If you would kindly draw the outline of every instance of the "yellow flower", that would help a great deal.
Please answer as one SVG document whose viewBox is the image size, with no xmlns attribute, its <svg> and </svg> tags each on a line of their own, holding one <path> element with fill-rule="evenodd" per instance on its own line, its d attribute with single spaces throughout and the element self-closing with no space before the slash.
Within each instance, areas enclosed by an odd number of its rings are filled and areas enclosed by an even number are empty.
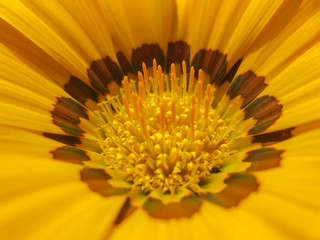
<svg viewBox="0 0 320 240">
<path fill-rule="evenodd" d="M 0 162 L 0 239 L 235 239 L 320 239 L 320 146 L 320 41 L 320 2 L 316 0 L 291 0 L 275 1 L 263 0 L 191 1 L 178 0 L 150 1 L 100 0 L 58 1 L 12 0 L 0 2 Z"/>
</svg>

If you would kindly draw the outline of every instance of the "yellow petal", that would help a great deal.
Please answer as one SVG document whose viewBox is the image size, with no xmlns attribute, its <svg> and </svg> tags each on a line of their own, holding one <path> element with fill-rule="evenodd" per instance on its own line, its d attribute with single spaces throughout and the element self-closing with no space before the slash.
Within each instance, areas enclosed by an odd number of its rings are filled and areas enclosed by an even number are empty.
<svg viewBox="0 0 320 240">
<path fill-rule="evenodd" d="M 260 39 L 250 50 L 245 57 L 239 69 L 239 72 L 246 71 L 249 69 L 253 70 L 258 75 L 265 76 L 268 83 L 271 80 L 291 63 L 299 56 L 319 41 L 319 37 L 320 11 L 319 13 L 320 6 L 319 1 L 305 1 L 297 8 L 294 6 L 290 6 L 290 1 L 286 1 L 289 5 L 287 9 L 292 7 L 295 13 L 286 15 L 285 12 L 279 12 L 278 21 L 274 21 L 268 27 L 270 30 L 261 34 Z M 290 15 L 294 16 L 283 26 L 282 22 Z M 281 22 L 282 29 L 278 29 Z M 285 7 L 282 11 L 287 11 Z M 275 32 L 279 32 L 276 36 Z"/>
<path fill-rule="evenodd" d="M 56 84 L 49 80 L 52 76 L 43 76 L 38 72 L 28 66 L 28 64 L 22 61 L 11 52 L 6 46 L 1 44 L 0 47 L 0 67 L 1 65 L 0 80 L 1 81 L 0 88 L 1 98 L 6 99 L 10 98 L 20 100 L 21 104 L 28 101 L 38 105 L 43 104 L 49 105 L 56 101 L 56 96 L 69 96 L 63 89 Z M 36 100 L 37 98 L 39 98 L 37 103 Z"/>
<path fill-rule="evenodd" d="M 21 128 L 39 131 L 55 133 L 63 133 L 62 130 L 52 123 L 52 120 L 49 111 L 45 112 L 41 112 L 29 110 L 19 106 L 6 103 L 0 102 L 0 110 L 1 108 L 0 117 L 0 124 L 3 124 L 9 126 L 21 127 Z"/>
<path fill-rule="evenodd" d="M 52 140 L 43 136 L 41 132 L 32 132 L 13 127 L 0 126 L 1 127 L 0 138 L 0 153 L 20 153 L 25 155 L 46 157 L 51 158 L 52 156 L 51 151 L 63 145 L 62 143 Z"/>
<path fill-rule="evenodd" d="M 245 203 L 249 199 L 245 199 L 240 205 L 239 207 L 228 209 L 222 208 L 216 205 L 210 204 L 204 204 L 201 214 L 202 222 L 211 230 L 211 234 L 217 236 L 218 239 L 256 239 L 258 238 L 263 240 L 272 239 L 283 240 L 287 240 L 291 239 L 289 235 L 288 237 L 285 232 L 282 232 L 275 228 L 269 223 L 264 219 L 258 216 L 253 212 L 248 211 L 242 207 L 244 201 Z M 251 199 L 256 194 L 254 194 L 248 198 Z M 265 201 L 262 198 L 261 201 Z"/>
<path fill-rule="evenodd" d="M 313 239 L 315 240 L 320 238 L 320 231 L 318 227 L 320 220 L 319 210 L 310 209 L 306 206 L 291 200 L 291 199 L 266 193 L 262 191 L 259 193 L 252 197 L 242 204 L 242 209 L 248 213 L 256 216 L 257 219 L 260 219 L 273 229 L 283 234 L 287 238 L 279 238 L 282 239 Z M 251 229 L 256 232 L 256 228 L 257 225 L 251 224 Z M 263 237 L 268 235 L 269 231 L 263 230 Z"/>
<path fill-rule="evenodd" d="M 320 197 L 320 191 L 319 187 L 320 181 L 319 171 L 320 165 L 319 158 L 320 150 L 319 146 L 320 142 L 320 130 L 316 129 L 299 135 L 277 144 L 273 145 L 276 149 L 283 149 L 284 153 L 281 155 L 282 159 L 279 166 L 281 167 L 266 171 L 257 172 L 256 175 L 261 184 L 260 191 L 265 191 L 295 202 L 303 206 L 315 209 L 320 213 L 320 204 L 318 200 Z"/>
<path fill-rule="evenodd" d="M 15 1 L 1 3 L 1 10 L 0 14 L 2 18 L 13 26 L 30 39 L 61 64 L 80 76 L 84 76 L 89 63 L 93 60 L 100 57 L 93 44 L 81 27 L 69 13 L 56 1 L 52 1 L 46 3 L 42 3 L 29 1 L 23 1 L 13 0 Z"/>
<path fill-rule="evenodd" d="M 275 131 L 310 122 L 320 118 L 320 107 L 318 103 L 320 100 L 319 96 L 320 82 L 320 74 L 319 61 L 318 60 L 320 56 L 320 42 L 311 46 L 305 51 L 291 62 L 276 75 L 275 75 L 265 79 L 269 81 L 269 86 L 261 93 L 264 95 L 273 95 L 278 99 L 283 106 L 282 111 L 282 115 L 277 122 L 270 127 L 267 131 Z M 319 15 L 319 25 L 320 23 L 320 13 Z"/>
<path fill-rule="evenodd" d="M 110 27 L 111 35 L 113 36 L 115 47 L 120 50 L 129 58 L 133 49 L 139 47 L 144 43 L 150 44 L 151 43 L 158 43 L 161 49 L 165 51 L 167 46 L 167 42 L 172 38 L 172 34 L 175 29 L 176 19 L 175 21 L 176 16 L 175 1 L 171 1 L 167 0 L 163 1 L 149 1 L 145 0 L 133 1 L 119 1 L 98 1 L 101 9 Z"/>
<path fill-rule="evenodd" d="M 53 235 L 57 239 L 71 239 L 75 237 L 78 239 L 101 239 L 108 228 L 112 226 L 113 221 L 117 214 L 123 202 L 123 198 L 111 198 L 107 200 L 95 195 L 88 191 L 83 183 L 79 182 L 72 182 L 45 188 L 28 194 L 23 195 L 1 204 L 1 215 L 0 220 L 1 238 L 6 239 L 50 239 Z M 20 231 L 15 231 L 18 225 Z"/>
<path fill-rule="evenodd" d="M 91 45 L 91 48 L 96 50 L 101 57 L 109 56 L 114 59 L 116 58 L 113 43 L 111 37 L 110 31 L 108 26 L 109 24 L 106 20 L 102 11 L 97 1 L 93 1 L 79 0 L 76 5 L 71 1 L 58 1 L 65 10 L 69 13 L 72 20 L 72 25 L 68 26 L 65 26 L 65 16 L 61 17 L 63 24 L 62 26 L 72 29 L 73 25 L 77 27 L 77 32 L 70 33 L 70 37 L 75 38 L 73 41 L 79 44 L 79 39 L 84 40 L 81 36 L 85 35 L 86 43 L 81 43 L 85 48 L 87 45 Z M 61 16 L 61 11 L 57 9 L 54 13 L 58 16 Z M 88 51 L 88 54 L 92 54 L 90 49 L 81 49 L 81 51 L 84 50 Z M 78 33 L 78 31 L 81 31 L 83 35 L 73 35 Z"/>
<path fill-rule="evenodd" d="M 1 154 L 0 185 L 0 209 L 1 213 L 0 220 L 0 237 L 4 239 L 50 239 L 53 235 L 57 239 L 71 239 L 75 237 L 78 239 L 101 239 L 107 230 L 111 227 L 125 200 L 125 196 L 105 198 L 93 192 L 88 188 L 87 184 L 81 181 L 79 172 L 82 166 L 65 163 L 35 156 L 15 155 L 11 153 L 7 155 Z M 19 231 L 14 230 L 18 227 Z"/>
<path fill-rule="evenodd" d="M 247 51 L 278 9 L 281 4 L 281 1 L 237 1 L 232 0 L 228 1 L 188 1 L 186 8 L 189 20 L 179 24 L 179 26 L 184 24 L 188 26 L 187 41 L 192 46 L 191 51 L 191 55 L 193 55 L 200 49 L 218 49 L 227 55 L 228 59 L 231 63 L 229 67 L 233 65 L 238 59 L 242 58 L 243 54 Z M 184 1 L 179 1 L 177 6 L 184 5 L 179 3 Z M 180 10 L 178 15 L 182 15 Z"/>
<path fill-rule="evenodd" d="M 58 185 L 62 183 L 75 182 L 80 182 L 80 177 L 79 173 L 81 166 L 75 165 L 53 160 L 47 157 L 39 157 L 35 155 L 26 155 L 22 153 L 1 153 L 1 175 L 0 179 L 1 185 L 1 199 L 9 199 L 14 196 L 18 196 L 23 194 L 54 185 Z"/>
<path fill-rule="evenodd" d="M 251 1 L 244 3 L 243 1 L 239 1 L 237 6 L 235 6 L 233 11 L 233 15 L 229 15 L 230 22 L 222 28 L 220 28 L 220 32 L 223 32 L 223 37 L 219 45 L 219 49 L 228 54 L 228 58 L 231 59 L 231 63 L 235 62 L 243 56 L 247 49 L 251 47 L 251 45 L 273 16 L 281 5 L 281 1 L 272 1 L 264 0 L 262 1 Z M 211 36 L 214 42 L 215 34 L 212 34 Z"/>
<path fill-rule="evenodd" d="M 1 46 L 1 54 L 7 55 L 8 59 L 4 56 L 0 58 L 2 60 L 6 60 L 3 64 L 11 66 L 13 61 L 13 66 L 10 68 L 14 68 L 15 64 L 12 59 L 18 59 L 23 62 L 36 72 L 44 77 L 49 80 L 56 83 L 62 87 L 69 79 L 71 74 L 64 66 L 60 64 L 33 42 L 12 26 L 8 23 L 2 19 L 0 19 L 0 34 L 1 36 L 0 41 L 5 47 L 3 50 Z M 16 81 L 19 79 L 15 79 Z"/>
</svg>

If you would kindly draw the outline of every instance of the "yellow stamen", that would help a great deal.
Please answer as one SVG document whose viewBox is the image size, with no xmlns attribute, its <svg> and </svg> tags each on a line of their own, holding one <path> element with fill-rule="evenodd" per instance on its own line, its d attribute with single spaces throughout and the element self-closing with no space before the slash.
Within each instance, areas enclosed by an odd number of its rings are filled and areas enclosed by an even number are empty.
<svg viewBox="0 0 320 240">
<path fill-rule="evenodd" d="M 173 91 L 175 91 L 179 97 L 181 94 L 181 90 L 179 88 L 177 84 L 177 79 L 176 74 L 175 65 L 173 62 L 171 65 L 171 70 L 170 75 L 171 73 L 172 87 Z"/>
<path fill-rule="evenodd" d="M 210 100 L 211 96 L 211 86 L 209 83 L 207 86 L 205 101 L 204 111 L 204 115 L 205 121 L 207 121 L 209 110 L 210 101 L 211 99 Z"/>
<path fill-rule="evenodd" d="M 127 114 L 129 119 L 132 120 L 131 111 L 130 113 L 129 105 L 127 99 L 125 95 L 122 95 L 122 99 L 125 109 L 125 110 Z"/>
<path fill-rule="evenodd" d="M 149 140 L 149 136 L 147 128 L 146 120 L 145 118 L 142 104 L 139 104 L 140 119 L 141 127 L 144 137 L 145 135 L 146 140 Z M 142 102 L 141 99 L 141 97 L 139 102 L 141 103 Z"/>
<path fill-rule="evenodd" d="M 182 88 L 184 93 L 186 92 L 187 88 L 187 70 L 186 63 L 183 59 L 182 64 L 183 75 L 182 78 Z"/>
<path fill-rule="evenodd" d="M 197 109 L 199 110 L 202 103 L 203 91 L 203 87 L 202 74 L 202 70 L 199 70 L 199 76 L 197 86 L 198 102 L 198 107 Z"/>
<path fill-rule="evenodd" d="M 123 81 L 123 85 L 124 85 L 127 96 L 130 102 L 131 101 L 132 103 L 132 96 L 129 84 L 128 78 L 129 77 L 125 76 Z"/>
<path fill-rule="evenodd" d="M 171 65 L 170 76 L 164 75 L 161 67 L 153 60 L 153 77 L 148 78 L 146 63 L 142 64 L 143 74 L 138 72 L 138 84 L 133 81 L 129 81 L 128 77 L 124 77 L 123 84 L 120 97 L 108 97 L 106 101 L 99 104 L 101 110 L 97 114 L 101 122 L 97 132 L 101 133 L 102 165 L 106 165 L 108 169 L 119 172 L 121 176 L 126 175 L 128 181 L 133 182 L 133 186 L 141 186 L 142 191 L 149 192 L 159 188 L 162 192 L 170 191 L 173 195 L 179 187 L 185 187 L 195 192 L 199 191 L 198 183 L 209 176 L 212 169 L 220 166 L 225 158 L 233 154 L 235 150 L 229 150 L 230 139 L 228 134 L 229 128 L 210 106 L 214 91 L 213 86 L 208 84 L 203 94 L 203 71 L 199 70 L 198 83 L 194 87 L 194 67 L 190 68 L 189 84 L 187 92 L 187 68 L 186 63 L 182 61 L 182 74 L 178 78 L 176 74 L 175 64 Z"/>
<path fill-rule="evenodd" d="M 146 94 L 145 89 L 143 77 L 141 72 L 139 70 L 138 74 L 139 84 L 138 89 L 139 87 L 139 96 L 144 100 L 146 98 Z"/>
<path fill-rule="evenodd" d="M 162 70 L 161 66 L 159 65 L 158 64 L 158 68 L 159 84 L 159 93 L 161 97 L 162 97 L 164 89 L 163 81 Z"/>
<path fill-rule="evenodd" d="M 136 119 L 139 119 L 139 113 L 138 100 L 138 96 L 134 93 L 132 94 L 133 104 L 134 110 L 136 117 Z"/>
<path fill-rule="evenodd" d="M 154 88 L 154 92 L 156 92 L 158 88 L 158 79 L 157 68 L 157 64 L 156 59 L 153 59 L 153 76 Z"/>
<path fill-rule="evenodd" d="M 190 108 L 190 128 L 191 136 L 195 135 L 194 134 L 194 129 L 195 113 L 195 97 L 193 94 L 192 99 L 192 104 Z"/>
<path fill-rule="evenodd" d="M 192 94 L 191 93 L 193 90 L 194 79 L 194 75 L 195 71 L 194 72 L 194 67 L 192 66 L 190 70 L 189 85 L 188 90 L 188 94 Z"/>
<path fill-rule="evenodd" d="M 164 103 L 161 103 L 160 106 L 160 126 L 162 131 L 164 132 L 165 130 L 165 107 Z"/>
<path fill-rule="evenodd" d="M 176 127 L 176 112 L 175 101 L 172 101 L 171 106 L 171 111 L 172 111 L 171 115 L 171 119 L 173 131 L 175 131 Z"/>
<path fill-rule="evenodd" d="M 142 65 L 144 78 L 146 90 L 148 94 L 150 90 L 150 86 L 148 77 L 148 73 L 147 68 L 145 63 L 143 61 Z"/>
</svg>

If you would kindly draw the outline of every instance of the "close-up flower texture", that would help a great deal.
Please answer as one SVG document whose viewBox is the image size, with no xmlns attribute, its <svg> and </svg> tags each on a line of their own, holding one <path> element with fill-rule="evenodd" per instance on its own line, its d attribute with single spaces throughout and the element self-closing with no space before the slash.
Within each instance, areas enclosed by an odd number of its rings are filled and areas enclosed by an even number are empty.
<svg viewBox="0 0 320 240">
<path fill-rule="evenodd" d="M 0 0 L 0 239 L 7 240 L 64 240 L 182 239 L 227 239 L 320 240 L 320 0 L 68 0 Z"/>
</svg>

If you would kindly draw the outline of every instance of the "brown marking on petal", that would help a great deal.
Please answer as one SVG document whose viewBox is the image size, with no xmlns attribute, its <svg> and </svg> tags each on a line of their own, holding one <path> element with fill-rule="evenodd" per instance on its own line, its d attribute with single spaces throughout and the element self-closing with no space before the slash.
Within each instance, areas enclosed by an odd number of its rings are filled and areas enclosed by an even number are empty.
<svg viewBox="0 0 320 240">
<path fill-rule="evenodd" d="M 215 108 L 216 108 L 217 105 L 225 95 L 230 84 L 230 83 L 233 79 L 242 61 L 242 59 L 239 59 L 232 67 L 224 77 L 222 80 L 216 83 L 217 87 L 217 88 L 214 94 L 215 96 L 214 100 L 212 103 L 212 107 Z"/>
<path fill-rule="evenodd" d="M 118 64 L 112 60 L 108 55 L 107 57 L 92 62 L 87 72 L 91 82 L 92 86 L 100 93 L 104 95 L 110 92 L 108 88 L 108 85 L 112 82 L 118 83 L 119 87 L 124 76 L 124 74 Z"/>
<path fill-rule="evenodd" d="M 86 104 L 85 103 L 89 98 L 96 102 L 98 101 L 98 93 L 82 81 L 78 78 L 74 76 L 71 76 L 70 80 L 66 85 L 65 83 L 64 88 L 66 91 L 68 93 L 75 99 L 82 104 Z"/>
<path fill-rule="evenodd" d="M 243 59 L 239 59 L 232 67 L 225 76 L 218 84 L 218 86 L 221 86 L 223 83 L 228 82 L 230 83 L 234 79 L 235 75 L 237 72 L 239 67 L 240 67 L 242 60 Z"/>
<path fill-rule="evenodd" d="M 282 112 L 282 106 L 277 99 L 273 96 L 263 96 L 261 97 L 256 99 L 250 104 L 245 108 L 245 119 L 248 119 L 252 117 L 257 120 L 258 120 L 254 127 L 253 128 L 249 130 L 249 134 L 256 134 L 261 132 L 265 130 L 269 127 L 281 116 Z"/>
<path fill-rule="evenodd" d="M 225 180 L 227 187 L 219 193 L 211 193 L 203 194 L 202 197 L 206 200 L 210 202 L 221 206 L 227 208 L 235 207 L 243 200 L 249 196 L 253 192 L 258 190 L 259 184 L 254 176 L 246 173 L 236 173 L 238 174 L 233 174 Z"/>
<path fill-rule="evenodd" d="M 264 82 L 265 78 L 261 76 L 258 76 L 250 70 L 245 73 L 236 77 L 232 83 L 231 84 L 227 92 L 230 96 L 230 99 L 233 99 L 239 95 L 243 98 L 243 102 L 241 108 L 243 108 L 249 104 L 252 101 L 266 88 L 267 84 Z"/>
<path fill-rule="evenodd" d="M 64 147 L 60 147 L 52 151 L 51 152 L 53 156 L 53 159 L 59 160 L 71 163 L 80 164 L 82 164 L 83 161 L 89 161 L 90 159 L 85 151 L 82 150 L 74 147 L 66 146 L 62 146 Z"/>
<path fill-rule="evenodd" d="M 156 59 L 158 65 L 161 65 L 162 69 L 164 69 L 165 63 L 165 56 L 158 44 L 144 44 L 140 47 L 135 49 L 133 49 L 131 59 L 132 65 L 135 72 L 141 71 L 142 73 L 142 64 L 144 61 L 147 67 L 152 67 L 153 65 L 153 59 Z"/>
<path fill-rule="evenodd" d="M 180 41 L 174 42 L 169 42 L 168 44 L 167 55 L 166 68 L 166 72 L 169 73 L 171 68 L 171 64 L 173 63 L 177 64 L 181 64 L 183 60 L 186 62 L 186 66 L 189 67 L 190 63 L 190 46 L 185 42 L 181 40 Z"/>
<path fill-rule="evenodd" d="M 81 144 L 81 142 L 80 138 L 72 136 L 56 134 L 44 132 L 43 135 L 44 136 L 51 139 L 62 143 L 67 145 L 74 146 L 77 144 Z"/>
<path fill-rule="evenodd" d="M 146 201 L 143 207 L 147 212 L 149 215 L 155 218 L 163 219 L 180 218 L 187 218 L 191 217 L 194 213 L 198 212 L 201 206 L 202 202 L 200 198 L 196 196 L 192 195 L 184 198 L 182 198 L 180 202 L 173 202 L 166 204 L 164 204 L 161 200 L 150 198 Z"/>
<path fill-rule="evenodd" d="M 129 73 L 134 73 L 133 69 L 129 61 L 123 53 L 124 52 L 119 51 L 118 53 L 117 51 L 117 59 L 122 70 L 125 76 L 126 75 Z"/>
<path fill-rule="evenodd" d="M 262 148 L 260 149 L 254 150 L 247 153 L 247 157 L 242 161 L 246 162 L 250 162 L 253 164 L 246 170 L 253 171 L 259 171 L 268 169 L 280 166 L 281 158 L 282 160 L 281 156 L 284 151 L 285 150 L 277 150 L 274 148 Z"/>
<path fill-rule="evenodd" d="M 194 57 L 191 64 L 195 69 L 195 76 L 197 79 L 198 75 L 198 71 L 201 69 L 206 73 L 210 75 L 210 83 L 213 83 L 217 85 L 222 81 L 224 76 L 225 76 L 227 64 L 226 57 L 226 55 L 224 55 L 217 50 L 214 51 L 210 50 L 200 50 Z"/>
<path fill-rule="evenodd" d="M 120 224 L 134 212 L 137 208 L 132 206 L 130 203 L 130 198 L 127 198 L 119 213 L 114 222 L 114 225 L 118 225 Z"/>
<path fill-rule="evenodd" d="M 115 195 L 120 195 L 124 194 L 128 192 L 128 189 L 120 188 L 116 188 L 111 185 L 106 181 L 112 178 L 103 171 L 105 170 L 99 169 L 85 168 L 80 171 L 81 180 L 86 183 L 87 183 L 89 188 L 93 191 L 105 197 L 107 197 Z"/>
<path fill-rule="evenodd" d="M 110 237 L 112 234 L 115 228 L 128 218 L 128 217 L 132 215 L 137 208 L 132 206 L 130 203 L 130 199 L 128 198 L 127 198 L 119 212 L 112 226 L 108 229 L 107 230 L 103 239 L 110 239 Z"/>
<path fill-rule="evenodd" d="M 57 98 L 57 103 L 56 101 L 55 107 L 53 111 L 51 111 L 53 122 L 54 124 L 58 126 L 65 132 L 69 134 L 77 136 L 81 136 L 84 132 L 78 125 L 80 122 L 80 118 L 88 119 L 88 116 L 83 106 L 72 99 L 71 98 L 61 97 L 62 98 Z"/>
<path fill-rule="evenodd" d="M 292 132 L 295 128 L 296 127 L 292 127 L 290 128 L 289 128 L 273 132 L 262 134 L 257 135 L 253 136 L 253 143 L 262 143 L 262 145 L 266 146 L 274 144 L 288 139 L 292 137 L 293 136 Z"/>
</svg>

